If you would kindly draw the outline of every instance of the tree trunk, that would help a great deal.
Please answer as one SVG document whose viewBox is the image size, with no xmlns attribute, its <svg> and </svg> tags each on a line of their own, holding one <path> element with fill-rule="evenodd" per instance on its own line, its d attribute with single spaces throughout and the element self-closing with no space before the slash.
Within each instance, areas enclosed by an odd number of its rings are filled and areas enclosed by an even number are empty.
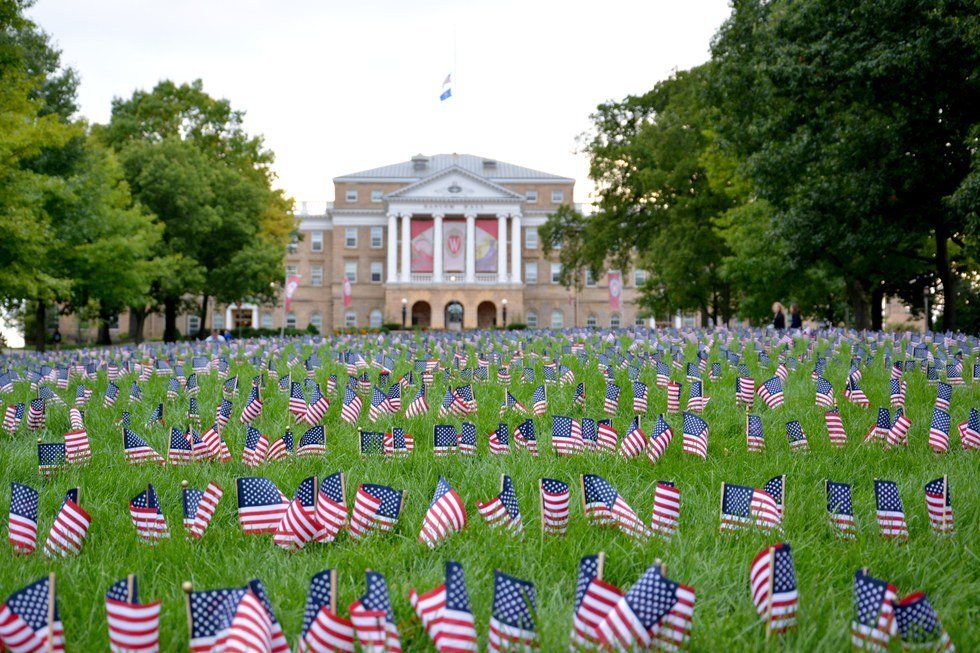
<svg viewBox="0 0 980 653">
<path fill-rule="evenodd" d="M 145 307 L 141 307 L 130 306 L 130 319 L 129 334 L 134 343 L 139 344 L 143 341 L 143 334 L 147 312 Z"/>
<path fill-rule="evenodd" d="M 206 328 L 206 322 L 209 299 L 209 295 L 205 294 L 202 298 L 201 305 L 199 312 L 199 329 L 197 335 L 197 340 L 202 340 L 207 337 L 208 331 Z"/>
<path fill-rule="evenodd" d="M 703 304 L 700 309 L 700 319 L 702 328 L 707 328 L 708 324 L 709 314 L 707 305 Z"/>
<path fill-rule="evenodd" d="M 936 270 L 942 285 L 943 297 L 942 330 L 947 331 L 955 330 L 956 323 L 956 281 L 954 277 L 948 251 L 948 236 L 944 225 L 940 225 L 935 229 L 936 249 Z"/>
<path fill-rule="evenodd" d="M 731 312 L 731 288 L 729 284 L 724 284 L 722 292 L 722 318 L 726 327 L 730 326 Z"/>
<path fill-rule="evenodd" d="M 720 309 L 719 306 L 719 297 L 717 292 L 712 292 L 712 310 L 713 326 L 717 327 L 719 322 Z"/>
<path fill-rule="evenodd" d="M 41 352 L 45 352 L 46 338 L 46 303 L 40 299 L 36 301 L 35 314 L 35 331 L 34 338 L 36 351 Z"/>
<path fill-rule="evenodd" d="M 851 322 L 851 326 L 859 330 L 868 329 L 870 325 L 869 316 L 869 297 L 862 281 L 855 279 L 848 279 L 845 284 L 849 303 L 853 314 Z"/>
<path fill-rule="evenodd" d="M 101 345 L 111 345 L 111 338 L 109 324 L 108 320 L 100 317 L 97 340 L 96 344 Z"/>
<path fill-rule="evenodd" d="M 883 317 L 882 304 L 885 294 L 884 287 L 878 284 L 872 292 L 871 297 L 871 328 L 879 332 L 883 326 Z"/>
<path fill-rule="evenodd" d="M 178 300 L 175 298 L 165 298 L 164 304 L 165 325 L 163 339 L 166 342 L 174 342 L 177 338 L 176 322 L 177 318 L 177 306 Z"/>
</svg>

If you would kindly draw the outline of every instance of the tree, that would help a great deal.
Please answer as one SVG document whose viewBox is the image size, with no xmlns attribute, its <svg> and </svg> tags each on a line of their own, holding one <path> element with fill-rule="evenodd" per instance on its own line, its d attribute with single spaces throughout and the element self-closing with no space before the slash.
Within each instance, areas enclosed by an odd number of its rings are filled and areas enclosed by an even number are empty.
<svg viewBox="0 0 980 653">
<path fill-rule="evenodd" d="M 880 302 L 886 290 L 901 293 L 930 273 L 941 284 L 948 308 L 944 313 L 944 329 L 955 327 L 956 260 L 963 234 L 963 217 L 944 206 L 944 199 L 956 189 L 969 168 L 969 151 L 965 145 L 968 128 L 976 122 L 980 96 L 978 22 L 975 3 L 956 0 L 922 3 L 911 0 L 864 0 L 853 4 L 827 0 L 737 0 L 732 15 L 714 39 L 710 92 L 719 146 L 737 160 L 759 195 L 776 209 L 779 234 L 789 246 L 788 255 L 806 265 L 829 264 L 842 272 L 857 327 L 880 327 Z"/>
<path fill-rule="evenodd" d="M 202 337 L 205 332 L 209 297 L 226 302 L 252 298 L 267 300 L 274 296 L 273 285 L 281 279 L 282 259 L 293 225 L 291 202 L 278 190 L 273 189 L 272 153 L 265 149 L 261 138 L 247 135 L 242 125 L 243 113 L 232 109 L 228 100 L 210 98 L 199 79 L 191 84 L 177 85 L 169 81 L 160 82 L 152 91 L 136 91 L 129 100 L 114 100 L 111 122 L 101 130 L 101 137 L 117 151 L 134 195 L 163 221 L 163 234 L 155 255 L 165 262 L 165 272 L 153 285 L 154 300 L 163 304 L 166 322 L 164 340 L 175 340 L 177 311 L 186 296 L 202 296 L 199 311 Z M 132 306 L 137 315 L 146 315 L 146 306 Z"/>
</svg>

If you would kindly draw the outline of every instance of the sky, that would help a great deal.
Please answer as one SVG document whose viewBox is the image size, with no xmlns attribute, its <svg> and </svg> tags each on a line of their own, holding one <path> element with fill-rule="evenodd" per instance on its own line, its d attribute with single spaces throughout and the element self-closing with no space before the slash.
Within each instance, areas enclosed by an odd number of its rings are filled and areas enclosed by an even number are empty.
<svg viewBox="0 0 980 653">
<path fill-rule="evenodd" d="M 553 2 L 540 0 L 347 0 L 218 1 L 210 0 L 39 0 L 28 14 L 62 49 L 62 61 L 80 73 L 79 114 L 92 122 L 108 122 L 113 98 L 129 98 L 135 89 L 150 89 L 162 78 L 184 83 L 200 78 L 209 94 L 229 99 L 234 108 L 244 110 L 246 131 L 261 135 L 276 157 L 277 184 L 298 203 L 306 201 L 311 212 L 333 200 L 333 177 L 409 159 L 415 154 L 465 153 L 488 157 L 576 179 L 575 201 L 588 204 L 592 190 L 585 156 L 578 152 L 578 137 L 589 128 L 589 115 L 599 103 L 645 92 L 674 72 L 708 60 L 710 39 L 730 12 L 727 0 L 618 0 Z M 446 75 L 453 74 L 451 100 L 438 100 Z M 22 339 L 0 324 L 9 341 Z"/>
</svg>

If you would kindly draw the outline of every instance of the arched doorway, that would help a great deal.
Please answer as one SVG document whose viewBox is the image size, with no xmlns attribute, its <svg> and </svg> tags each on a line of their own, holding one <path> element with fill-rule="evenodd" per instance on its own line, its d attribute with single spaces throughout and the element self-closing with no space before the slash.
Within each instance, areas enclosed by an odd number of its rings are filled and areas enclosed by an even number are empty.
<svg viewBox="0 0 980 653">
<path fill-rule="evenodd" d="M 497 319 L 496 314 L 496 306 L 491 301 L 484 301 L 479 304 L 477 308 L 477 327 L 481 329 L 489 329 L 496 326 Z"/>
<path fill-rule="evenodd" d="M 462 304 L 456 301 L 452 301 L 445 306 L 445 329 L 458 331 L 462 330 L 464 311 Z"/>
<path fill-rule="evenodd" d="M 422 328 L 429 328 L 431 325 L 431 318 L 432 312 L 430 304 L 425 301 L 418 301 L 412 306 L 411 313 L 411 326 L 416 326 Z"/>
</svg>

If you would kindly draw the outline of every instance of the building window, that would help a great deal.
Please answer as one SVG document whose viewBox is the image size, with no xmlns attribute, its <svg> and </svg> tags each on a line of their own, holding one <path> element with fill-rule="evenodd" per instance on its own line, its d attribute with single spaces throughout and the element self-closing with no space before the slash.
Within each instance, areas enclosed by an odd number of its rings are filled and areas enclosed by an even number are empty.
<svg viewBox="0 0 980 653">
<path fill-rule="evenodd" d="M 537 328 L 538 324 L 538 317 L 536 312 L 532 311 L 528 311 L 526 317 L 526 323 L 529 328 Z"/>
<path fill-rule="evenodd" d="M 533 250 L 538 248 L 538 231 L 536 227 L 527 227 L 525 231 L 525 248 L 529 250 Z"/>
<path fill-rule="evenodd" d="M 635 319 L 634 325 L 640 327 L 645 326 L 646 321 L 643 317 L 638 315 Z"/>
<path fill-rule="evenodd" d="M 357 326 L 357 322 L 356 313 L 353 311 L 346 311 L 344 319 L 345 327 L 351 328 Z"/>
<path fill-rule="evenodd" d="M 297 253 L 298 249 L 298 236 L 294 234 L 291 236 L 290 241 L 287 245 L 286 250 L 288 254 L 293 254 Z"/>
<path fill-rule="evenodd" d="M 552 190 L 551 195 L 551 203 L 562 203 L 564 200 L 564 194 L 563 190 Z"/>
<path fill-rule="evenodd" d="M 344 266 L 344 273 L 348 280 L 351 284 L 355 284 L 357 281 L 357 267 L 358 269 L 357 261 L 345 261 Z"/>
<path fill-rule="evenodd" d="M 295 265 L 285 265 L 285 272 L 287 277 L 296 275 L 298 272 L 298 267 Z"/>
<path fill-rule="evenodd" d="M 596 280 L 592 274 L 591 270 L 586 270 L 585 275 L 585 283 L 586 287 L 596 287 Z"/>
<path fill-rule="evenodd" d="M 200 329 L 200 319 L 198 315 L 187 315 L 187 323 L 186 327 L 188 335 L 194 335 L 198 333 Z"/>
<path fill-rule="evenodd" d="M 311 252 L 323 252 L 323 230 L 316 230 L 311 232 Z"/>
<path fill-rule="evenodd" d="M 273 317 L 271 313 L 263 313 L 261 316 L 261 322 L 262 328 L 267 329 L 271 329 L 273 326 Z"/>
<path fill-rule="evenodd" d="M 370 265 L 370 281 L 373 283 L 381 283 L 383 275 L 383 263 L 379 261 L 373 261 Z"/>
<path fill-rule="evenodd" d="M 597 327 L 597 317 L 593 314 L 589 314 L 587 318 L 587 322 L 586 326 L 592 328 Z"/>
<path fill-rule="evenodd" d="M 222 330 L 224 327 L 224 317 L 223 313 L 219 311 L 215 311 L 212 321 L 212 325 L 215 330 Z"/>
<path fill-rule="evenodd" d="M 358 191 L 355 189 L 350 189 L 346 191 L 345 199 L 349 203 L 356 203 L 358 200 Z"/>
<path fill-rule="evenodd" d="M 314 327 L 318 332 L 322 332 L 322 318 L 319 312 L 314 312 L 310 318 L 310 325 Z"/>
<path fill-rule="evenodd" d="M 560 283 L 560 278 L 562 267 L 560 263 L 551 263 L 551 283 L 556 284 Z"/>
<path fill-rule="evenodd" d="M 379 226 L 372 226 L 370 230 L 370 246 L 373 248 L 378 249 L 383 246 L 383 227 Z"/>
<path fill-rule="evenodd" d="M 345 247 L 350 248 L 356 248 L 358 243 L 358 236 L 356 227 L 345 227 Z"/>
<path fill-rule="evenodd" d="M 382 311 L 375 309 L 370 312 L 369 318 L 369 324 L 370 328 L 375 329 L 381 328 L 383 320 Z"/>
<path fill-rule="evenodd" d="M 376 189 L 371 191 L 371 202 L 376 203 L 380 203 L 382 200 L 382 196 L 383 194 L 381 190 Z"/>
<path fill-rule="evenodd" d="M 317 287 L 323 285 L 323 267 L 319 265 L 311 265 L 311 285 Z"/>
<path fill-rule="evenodd" d="M 526 201 L 529 203 L 537 203 L 538 199 L 538 190 L 526 190 Z"/>
<path fill-rule="evenodd" d="M 295 329 L 296 327 L 296 317 L 294 312 L 290 311 L 287 315 L 285 324 L 286 328 Z"/>
<path fill-rule="evenodd" d="M 621 316 L 617 313 L 613 313 L 610 318 L 610 327 L 615 329 L 621 327 Z"/>
<path fill-rule="evenodd" d="M 107 325 L 109 329 L 114 330 L 119 330 L 119 317 L 118 313 L 110 317 L 107 321 Z"/>
<path fill-rule="evenodd" d="M 551 319 L 551 328 L 555 329 L 559 329 L 563 328 L 564 317 L 562 312 L 560 310 L 556 310 L 552 312 Z"/>
<path fill-rule="evenodd" d="M 527 284 L 538 284 L 538 266 L 536 261 L 525 261 L 525 271 L 524 279 Z"/>
<path fill-rule="evenodd" d="M 643 286 L 647 282 L 648 274 L 646 270 L 638 269 L 635 270 L 633 275 L 634 279 L 634 286 L 639 287 Z"/>
</svg>

